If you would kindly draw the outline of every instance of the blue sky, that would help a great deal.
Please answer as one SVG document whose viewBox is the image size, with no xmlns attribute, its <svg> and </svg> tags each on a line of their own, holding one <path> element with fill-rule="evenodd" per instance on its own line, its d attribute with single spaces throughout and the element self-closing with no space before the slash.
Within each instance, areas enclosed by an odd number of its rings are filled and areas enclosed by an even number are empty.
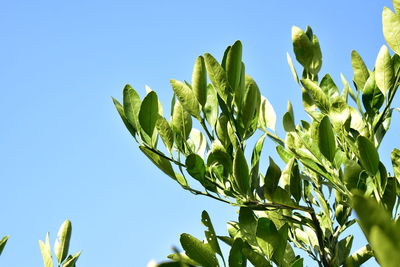
<svg viewBox="0 0 400 267">
<path fill-rule="evenodd" d="M 72 251 L 84 250 L 77 266 L 145 266 L 150 259 L 162 260 L 170 253 L 172 245 L 178 245 L 179 233 L 186 232 L 202 238 L 204 228 L 200 222 L 201 210 L 207 209 L 219 234 L 226 234 L 225 221 L 236 219 L 235 209 L 202 197 L 196 197 L 186 192 L 155 168 L 141 153 L 120 120 L 111 102 L 111 96 L 121 99 L 123 85 L 130 82 L 143 97 L 146 83 L 157 92 L 166 110 L 169 105 L 171 94 L 169 79 L 190 80 L 193 63 L 198 55 L 209 52 L 221 59 L 224 48 L 238 39 L 242 40 L 247 73 L 254 77 L 263 93 L 274 106 L 278 116 L 278 133 L 283 136 L 281 121 L 288 100 L 293 101 L 297 120 L 305 117 L 301 111 L 300 92 L 293 80 L 286 62 L 286 51 L 292 54 L 291 37 L 292 24 L 304 28 L 309 24 L 319 37 L 324 57 L 322 73 L 329 72 L 339 85 L 341 71 L 350 81 L 352 77 L 350 58 L 351 49 L 357 49 L 371 69 L 378 51 L 384 41 L 381 29 L 381 12 L 384 6 L 391 6 L 391 1 L 342 0 L 338 1 L 238 1 L 40 1 L 4 1 L 0 2 L 0 168 L 1 208 L 0 235 L 10 235 L 9 243 L 0 259 L 0 265 L 9 267 L 38 266 L 42 265 L 38 242 L 49 230 L 53 242 L 60 224 L 67 218 L 73 222 Z M 380 148 L 384 162 L 389 164 L 389 152 L 399 143 L 395 133 L 399 130 L 398 114 L 395 112 L 391 131 Z M 362 243 L 357 241 L 353 247 L 358 248 Z"/>
</svg>

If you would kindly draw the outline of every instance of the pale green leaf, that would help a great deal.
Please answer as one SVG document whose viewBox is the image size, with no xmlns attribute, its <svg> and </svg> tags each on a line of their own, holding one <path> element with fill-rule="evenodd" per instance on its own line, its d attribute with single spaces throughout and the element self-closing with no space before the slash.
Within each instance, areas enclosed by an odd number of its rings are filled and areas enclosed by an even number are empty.
<svg viewBox="0 0 400 267">
<path fill-rule="evenodd" d="M 351 54 L 351 61 L 354 75 L 353 79 L 355 83 L 357 86 L 357 90 L 362 90 L 369 76 L 369 72 L 363 60 L 359 54 L 354 49 Z"/>
<path fill-rule="evenodd" d="M 44 266 L 45 267 L 52 267 L 54 266 L 53 263 L 51 250 L 49 240 L 49 235 L 47 232 L 45 242 L 44 242 L 40 240 L 39 243 L 40 248 L 43 260 Z"/>
<path fill-rule="evenodd" d="M 174 137 L 173 132 L 168 122 L 164 117 L 160 116 L 159 117 L 156 123 L 156 128 L 169 152 L 171 153 L 174 142 Z"/>
<path fill-rule="evenodd" d="M 225 71 L 215 58 L 210 54 L 207 53 L 204 55 L 206 67 L 208 75 L 209 76 L 211 81 L 219 96 L 220 96 L 226 103 L 229 95 L 230 95 L 229 90 L 228 84 L 227 75 Z"/>
<path fill-rule="evenodd" d="M 173 179 L 176 180 L 177 178 L 176 179 L 175 173 L 169 160 L 165 158 L 165 156 L 160 152 L 157 153 L 153 151 L 149 148 L 144 146 L 139 146 L 140 150 L 155 164 L 158 168 Z"/>
<path fill-rule="evenodd" d="M 256 235 L 258 244 L 261 249 L 265 255 L 269 260 L 271 260 L 274 253 L 277 248 L 279 247 L 280 243 L 280 237 L 279 233 L 274 224 L 273 221 L 267 218 L 259 218 L 257 225 Z"/>
<path fill-rule="evenodd" d="M 388 48 L 384 45 L 383 45 L 380 50 L 377 57 L 375 65 L 375 77 L 376 83 L 378 87 L 381 91 L 383 95 L 386 95 L 393 86 L 394 82 L 394 72 L 390 54 Z"/>
<path fill-rule="evenodd" d="M 290 53 L 285 54 L 287 55 L 287 62 L 288 64 L 294 79 L 296 83 L 299 83 L 299 80 L 298 75 L 295 69 L 291 58 L 289 54 Z"/>
<path fill-rule="evenodd" d="M 0 255 L 1 255 L 7 242 L 9 237 L 8 236 L 4 236 L 0 241 Z"/>
<path fill-rule="evenodd" d="M 236 41 L 231 47 L 228 52 L 226 60 L 226 68 L 227 78 L 231 89 L 234 94 L 239 89 L 241 73 L 242 61 L 242 45 L 240 41 Z"/>
<path fill-rule="evenodd" d="M 329 113 L 330 106 L 328 97 L 326 96 L 320 87 L 311 80 L 309 79 L 302 79 L 301 82 L 305 89 L 311 94 L 312 98 L 316 105 L 321 111 L 325 113 Z"/>
<path fill-rule="evenodd" d="M 207 94 L 207 98 L 205 106 L 203 107 L 203 111 L 205 115 L 207 121 L 213 130 L 214 129 L 218 116 L 218 101 L 217 94 L 213 86 L 210 84 L 209 86 L 208 84 Z"/>
<path fill-rule="evenodd" d="M 68 253 L 69 246 L 72 230 L 72 226 L 70 220 L 65 220 L 67 221 L 64 221 L 59 230 L 57 236 L 54 247 L 55 254 L 57 258 L 59 263 L 60 263 L 67 257 Z"/>
<path fill-rule="evenodd" d="M 259 127 L 264 128 L 266 127 L 275 131 L 276 121 L 276 114 L 274 109 L 270 102 L 269 103 L 268 99 L 263 96 L 261 96 L 260 110 L 259 119 Z"/>
<path fill-rule="evenodd" d="M 208 243 L 211 247 L 215 253 L 219 254 L 222 258 L 223 260 L 223 255 L 221 251 L 221 249 L 218 243 L 217 237 L 212 223 L 210 217 L 208 213 L 204 210 L 202 213 L 201 221 L 207 228 L 206 232 L 205 230 L 205 235 Z"/>
<path fill-rule="evenodd" d="M 205 104 L 207 99 L 207 74 L 203 56 L 199 56 L 196 60 L 194 66 L 192 74 L 192 89 L 199 103 L 204 107 Z"/>
<path fill-rule="evenodd" d="M 173 113 L 171 121 L 171 126 L 173 131 L 185 140 L 188 138 L 192 128 L 192 119 L 189 113 L 184 109 L 179 101 L 176 101 L 174 106 Z"/>
<path fill-rule="evenodd" d="M 129 84 L 124 87 L 123 92 L 123 107 L 125 116 L 127 120 L 132 126 L 135 130 L 137 132 L 139 131 L 140 127 L 138 116 L 141 104 L 141 101 L 139 96 L 135 90 L 134 90 Z"/>
<path fill-rule="evenodd" d="M 395 53 L 400 54 L 400 18 L 398 14 L 394 14 L 389 8 L 385 7 L 384 8 L 382 14 L 383 33 L 386 40 L 389 46 Z"/>
<path fill-rule="evenodd" d="M 76 263 L 81 253 L 82 252 L 78 252 L 73 255 L 68 256 L 68 257 L 65 261 L 62 266 L 65 267 L 75 267 L 76 265 Z"/>
<path fill-rule="evenodd" d="M 196 97 L 193 93 L 189 86 L 186 85 L 186 84 L 176 80 L 171 80 L 170 83 L 173 89 L 175 94 L 186 111 L 190 113 L 193 117 L 200 118 L 200 114 L 199 103 Z"/>
</svg>

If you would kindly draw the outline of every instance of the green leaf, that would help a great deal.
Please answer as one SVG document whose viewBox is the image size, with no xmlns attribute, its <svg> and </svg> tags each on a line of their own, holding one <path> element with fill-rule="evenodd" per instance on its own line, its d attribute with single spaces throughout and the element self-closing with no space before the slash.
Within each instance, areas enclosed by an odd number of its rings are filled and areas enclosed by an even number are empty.
<svg viewBox="0 0 400 267">
<path fill-rule="evenodd" d="M 335 156 L 336 152 L 336 145 L 334 133 L 328 116 L 324 116 L 319 125 L 318 130 L 318 145 L 319 149 L 324 156 L 332 163 L 334 163 Z"/>
<path fill-rule="evenodd" d="M 176 80 L 170 80 L 170 83 L 173 89 L 175 94 L 186 111 L 187 111 L 193 116 L 199 119 L 200 119 L 200 114 L 199 103 L 196 97 L 193 93 L 189 86 L 186 85 L 186 84 Z"/>
<path fill-rule="evenodd" d="M 249 244 L 253 246 L 257 246 L 256 235 L 257 220 L 253 212 L 250 208 L 242 207 L 241 207 L 239 211 L 239 223 L 240 231 L 242 236 Z"/>
<path fill-rule="evenodd" d="M 353 235 L 350 235 L 345 238 L 341 239 L 338 243 L 338 257 L 339 265 L 341 265 L 345 263 L 345 261 L 350 254 L 352 246 L 353 240 Z"/>
<path fill-rule="evenodd" d="M 207 228 L 206 232 L 205 230 L 205 234 L 208 244 L 210 245 L 214 252 L 220 255 L 223 260 L 223 255 L 220 248 L 215 231 L 210 218 L 209 214 L 204 210 L 202 213 L 202 222 Z"/>
<path fill-rule="evenodd" d="M 190 154 L 186 159 L 185 164 L 187 169 L 186 169 L 188 173 L 202 184 L 204 184 L 205 180 L 205 175 L 206 171 L 203 159 L 198 155 L 196 154 Z"/>
<path fill-rule="evenodd" d="M 141 104 L 139 114 L 139 121 L 144 134 L 144 141 L 150 145 L 154 146 L 155 144 L 154 136 L 155 132 L 154 129 L 159 116 L 158 109 L 158 98 L 155 92 L 153 91 L 146 95 Z"/>
<path fill-rule="evenodd" d="M 336 85 L 333 80 L 329 74 L 326 74 L 322 79 L 319 86 L 328 97 L 332 98 L 339 95 L 339 91 Z"/>
<path fill-rule="evenodd" d="M 114 105 L 118 112 L 124 124 L 128 130 L 131 134 L 131 135 L 135 137 L 136 133 L 136 131 L 134 127 L 129 123 L 125 115 L 123 107 L 115 98 L 112 98 Z"/>
<path fill-rule="evenodd" d="M 207 53 L 204 55 L 206 67 L 208 75 L 209 76 L 212 83 L 218 94 L 224 101 L 225 102 L 227 102 L 228 98 L 229 94 L 230 96 L 228 84 L 227 75 L 225 71 L 215 58 L 210 54 Z"/>
<path fill-rule="evenodd" d="M 258 267 L 272 267 L 272 266 L 265 258 L 265 257 L 256 252 L 250 248 L 244 247 L 242 250 L 243 255 L 250 261 L 253 266 Z"/>
<path fill-rule="evenodd" d="M 359 54 L 354 49 L 351 54 L 351 61 L 354 75 L 353 79 L 355 83 L 357 86 L 357 90 L 362 90 L 364 87 L 367 80 L 369 76 L 369 72 L 363 60 Z"/>
<path fill-rule="evenodd" d="M 311 95 L 313 100 L 318 108 L 323 112 L 327 114 L 329 111 L 330 107 L 329 100 L 320 87 L 311 80 L 309 79 L 302 79 L 301 82 L 304 87 Z"/>
<path fill-rule="evenodd" d="M 49 235 L 47 232 L 45 242 L 39 240 L 39 244 L 43 260 L 44 264 L 44 267 L 53 267 L 53 263 L 51 250 L 49 240 Z"/>
<path fill-rule="evenodd" d="M 213 148 L 210 154 L 208 155 L 207 160 L 207 165 L 210 169 L 214 171 L 214 172 L 214 174 L 218 174 L 215 171 L 218 170 L 221 176 L 221 180 L 224 180 L 228 178 L 228 177 L 232 172 L 232 160 L 230 156 L 224 151 L 220 149 Z"/>
<path fill-rule="evenodd" d="M 76 265 L 76 263 L 81 253 L 82 252 L 78 252 L 73 255 L 68 256 L 68 257 L 65 262 L 64 262 L 62 266 L 65 267 L 75 267 Z"/>
<path fill-rule="evenodd" d="M 393 167 L 395 177 L 400 184 L 400 150 L 396 148 L 391 152 L 391 159 Z"/>
<path fill-rule="evenodd" d="M 299 28 L 293 25 L 292 30 L 292 40 L 294 52 L 297 60 L 304 68 L 309 68 L 310 63 L 311 65 L 311 61 L 313 58 L 313 45 L 309 38 L 304 31 Z"/>
<path fill-rule="evenodd" d="M 233 172 L 234 180 L 239 189 L 243 194 L 247 194 L 247 193 L 249 189 L 249 170 L 247 162 L 243 152 L 240 147 L 238 148 L 235 154 L 233 162 Z"/>
<path fill-rule="evenodd" d="M 174 142 L 174 135 L 172 130 L 168 122 L 164 117 L 160 116 L 159 117 L 156 123 L 156 127 L 165 145 L 170 153 L 171 153 Z"/>
<path fill-rule="evenodd" d="M 218 116 L 218 100 L 216 92 L 213 86 L 210 84 L 209 86 L 208 84 L 207 94 L 207 98 L 206 103 L 203 109 L 207 122 L 208 122 L 212 129 L 214 129 Z"/>
<path fill-rule="evenodd" d="M 295 126 L 293 109 L 292 105 L 290 101 L 288 101 L 287 108 L 287 112 L 284 114 L 283 119 L 283 125 L 284 129 L 286 132 L 290 132 L 295 131 Z"/>
<path fill-rule="evenodd" d="M 72 228 L 71 222 L 67 219 L 61 226 L 58 232 L 56 241 L 54 247 L 55 254 L 58 260 L 58 263 L 60 263 L 67 257 L 68 253 L 69 245 L 71 236 Z"/>
<path fill-rule="evenodd" d="M 274 131 L 275 131 L 276 121 L 276 114 L 273 107 L 269 101 L 268 100 L 268 99 L 263 96 L 261 96 L 260 111 L 259 117 L 259 121 L 258 123 L 260 128 L 266 128 L 266 127 Z"/>
<path fill-rule="evenodd" d="M 173 113 L 171 121 L 171 125 L 172 129 L 177 135 L 181 137 L 186 141 L 189 136 L 190 132 L 192 128 L 192 119 L 189 113 L 184 109 L 179 101 L 176 101 L 174 106 Z"/>
<path fill-rule="evenodd" d="M 250 76 L 246 75 L 246 88 L 245 92 L 244 101 L 242 108 L 239 112 L 240 112 L 240 118 L 243 125 L 244 132 L 246 132 L 254 122 L 258 123 L 258 117 L 261 98 L 260 92 L 258 87 L 254 80 Z"/>
<path fill-rule="evenodd" d="M 164 155 L 160 152 L 157 152 L 160 154 L 158 154 L 154 152 L 149 148 L 144 146 L 139 146 L 140 150 L 156 165 L 159 169 L 172 178 L 172 179 L 177 180 L 175 173 L 169 160 L 162 156 L 160 155 Z"/>
<path fill-rule="evenodd" d="M 297 259 L 295 262 L 294 261 L 291 265 L 291 267 L 303 267 L 303 265 L 304 259 L 302 258 Z"/>
<path fill-rule="evenodd" d="M 141 101 L 139 96 L 135 90 L 134 90 L 129 84 L 124 87 L 123 92 L 123 105 L 124 113 L 128 122 L 134 128 L 135 132 L 138 132 L 140 128 L 139 119 L 138 121 L 138 116 L 141 104 Z"/>
<path fill-rule="evenodd" d="M 4 236 L 0 241 L 0 255 L 1 255 L 7 242 L 9 237 L 8 236 Z"/>
<path fill-rule="evenodd" d="M 370 241 L 373 246 L 375 254 L 374 254 L 376 258 L 382 267 L 397 267 L 399 263 L 400 259 L 400 255 L 398 252 L 400 248 L 396 242 L 386 233 L 382 229 L 375 225 L 371 230 L 370 235 Z"/>
<path fill-rule="evenodd" d="M 396 193 L 397 188 L 396 181 L 394 177 L 388 177 L 387 180 L 387 185 L 386 185 L 384 193 L 382 197 L 382 202 L 385 206 L 386 209 L 390 212 L 392 212 L 394 206 L 397 198 Z"/>
<path fill-rule="evenodd" d="M 366 138 L 366 137 L 359 135 L 357 138 L 357 146 L 359 153 L 359 159 L 361 163 L 361 164 L 371 175 L 375 175 L 377 173 L 379 164 L 379 155 L 373 143 Z"/>
<path fill-rule="evenodd" d="M 196 266 L 201 265 L 195 261 L 191 259 L 184 253 L 175 253 L 167 256 L 167 258 L 168 258 L 174 261 L 179 263 L 179 265 L 178 267 L 183 267 L 180 264 L 180 263 L 184 263 L 190 265 Z M 159 267 L 158 265 L 157 267 Z"/>
<path fill-rule="evenodd" d="M 382 15 L 383 33 L 386 40 L 389 46 L 395 53 L 400 54 L 400 18 L 398 14 L 394 14 L 389 8 L 385 7 L 384 7 Z"/>
<path fill-rule="evenodd" d="M 194 66 L 192 74 L 192 89 L 199 103 L 204 107 L 207 100 L 207 74 L 204 59 L 201 55 L 196 60 Z"/>
<path fill-rule="evenodd" d="M 375 74 L 373 71 L 365 84 L 363 91 L 362 97 L 362 101 L 367 113 L 371 115 L 371 116 L 375 116 L 383 104 L 385 99 L 385 97 L 377 86 L 375 80 Z"/>
<path fill-rule="evenodd" d="M 181 235 L 180 240 L 182 246 L 187 256 L 200 264 L 205 267 L 215 267 L 219 266 L 217 259 L 209 244 L 204 243 L 192 236 L 185 233 Z"/>
<path fill-rule="evenodd" d="M 262 251 L 266 256 L 269 260 L 271 260 L 276 248 L 278 248 L 280 244 L 280 237 L 279 233 L 274 224 L 273 221 L 267 218 L 259 218 L 257 225 L 257 229 L 256 234 L 258 244 Z"/>
<path fill-rule="evenodd" d="M 393 86 L 394 82 L 394 72 L 390 54 L 388 48 L 384 45 L 383 45 L 380 50 L 377 57 L 375 67 L 375 75 L 376 83 L 378 87 L 381 91 L 383 95 L 386 95 Z"/>
<path fill-rule="evenodd" d="M 358 187 L 359 177 L 362 170 L 360 166 L 355 161 L 351 160 L 347 160 L 344 164 L 344 172 L 343 179 L 346 186 L 349 190 L 350 190 L 354 189 Z"/>
<path fill-rule="evenodd" d="M 244 255 L 242 253 L 242 249 L 244 245 L 243 242 L 244 241 L 240 238 L 236 238 L 233 243 L 229 254 L 229 267 L 245 267 L 246 265 L 246 259 Z"/>
<path fill-rule="evenodd" d="M 226 69 L 227 77 L 230 87 L 233 91 L 234 92 L 239 89 L 241 73 L 242 61 L 242 45 L 240 41 L 236 41 L 231 47 L 228 52 L 226 60 Z"/>
<path fill-rule="evenodd" d="M 273 194 L 277 188 L 278 186 L 279 180 L 281 176 L 281 171 L 279 167 L 273 160 L 270 156 L 269 161 L 270 163 L 266 173 L 265 178 L 263 189 L 264 191 L 264 195 L 269 196 L 268 198 L 271 199 Z"/>
<path fill-rule="evenodd" d="M 227 148 L 231 142 L 229 136 L 227 126 L 228 122 L 229 124 L 229 119 L 226 115 L 222 114 L 221 115 L 218 120 L 215 129 L 216 133 L 218 138 L 221 142 L 224 147 Z"/>
<path fill-rule="evenodd" d="M 292 74 L 294 79 L 296 83 L 299 83 L 299 79 L 296 71 L 293 65 L 292 59 L 291 58 L 289 54 L 290 53 L 285 54 L 287 55 L 287 61 Z"/>
</svg>

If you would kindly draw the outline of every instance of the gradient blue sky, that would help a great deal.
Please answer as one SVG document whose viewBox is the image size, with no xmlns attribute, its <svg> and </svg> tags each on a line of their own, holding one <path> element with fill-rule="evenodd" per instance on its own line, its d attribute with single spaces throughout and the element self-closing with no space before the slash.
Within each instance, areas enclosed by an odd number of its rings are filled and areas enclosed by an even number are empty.
<svg viewBox="0 0 400 267">
<path fill-rule="evenodd" d="M 278 116 L 278 134 L 283 135 L 281 120 L 288 99 L 293 102 L 297 120 L 305 116 L 301 114 L 300 92 L 293 80 L 286 62 L 286 51 L 291 52 L 291 26 L 296 25 L 302 28 L 310 24 L 320 39 L 324 57 L 322 73 L 329 72 L 341 87 L 340 71 L 351 81 L 350 51 L 354 48 L 363 56 L 369 67 L 373 67 L 376 55 L 384 41 L 381 29 L 381 13 L 383 6 L 391 6 L 391 1 L 342 0 L 338 1 L 254 1 L 210 1 L 10 1 L 2 0 L 0 4 L 0 190 L 1 204 L 0 235 L 10 234 L 9 242 L 0 260 L 1 267 L 42 266 L 38 243 L 49 230 L 53 242 L 60 224 L 67 218 L 73 221 L 72 251 L 84 250 L 77 266 L 145 266 L 150 259 L 162 260 L 171 250 L 171 245 L 178 245 L 179 234 L 184 231 L 202 238 L 204 228 L 200 222 L 201 210 L 207 209 L 219 234 L 226 234 L 225 221 L 236 219 L 235 209 L 205 198 L 190 195 L 154 167 L 141 153 L 120 120 L 112 104 L 110 95 L 120 99 L 123 85 L 130 82 L 143 96 L 145 84 L 156 90 L 167 111 L 171 95 L 168 79 L 190 80 L 192 67 L 196 56 L 208 51 L 220 59 L 226 46 L 239 39 L 244 43 L 244 58 L 247 72 L 254 77 L 262 91 L 274 106 Z M 398 142 L 399 119 L 395 112 L 392 130 L 380 148 L 384 162 L 389 163 L 389 153 Z M 357 240 L 355 249 L 363 244 Z M 274 150 L 271 144 L 266 147 Z"/>
</svg>

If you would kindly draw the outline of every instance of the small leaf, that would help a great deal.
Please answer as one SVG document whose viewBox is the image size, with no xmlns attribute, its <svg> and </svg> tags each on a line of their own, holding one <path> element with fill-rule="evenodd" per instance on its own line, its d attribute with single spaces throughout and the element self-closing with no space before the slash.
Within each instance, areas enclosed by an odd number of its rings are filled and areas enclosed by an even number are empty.
<svg viewBox="0 0 400 267">
<path fill-rule="evenodd" d="M 272 198 L 273 193 L 274 193 L 278 186 L 279 180 L 281 176 L 281 171 L 279 167 L 273 160 L 270 156 L 269 161 L 270 163 L 266 173 L 265 178 L 263 189 L 265 195 L 269 196 L 269 199 Z"/>
<path fill-rule="evenodd" d="M 114 105 L 118 112 L 125 126 L 131 134 L 133 136 L 137 135 L 136 134 L 136 131 L 134 127 L 129 123 L 125 115 L 123 107 L 115 98 L 112 98 Z"/>
<path fill-rule="evenodd" d="M 244 132 L 246 132 L 254 122 L 258 123 L 259 106 L 261 101 L 261 97 L 259 89 L 255 82 L 250 76 L 246 76 L 246 88 L 245 92 L 244 101 L 242 108 L 240 111 L 240 118 L 243 125 Z"/>
<path fill-rule="evenodd" d="M 283 119 L 283 125 L 284 129 L 286 132 L 290 132 L 295 131 L 295 125 L 293 109 L 292 105 L 290 101 L 288 101 L 287 108 L 287 112 L 284 114 Z"/>
<path fill-rule="evenodd" d="M 362 165 L 367 171 L 371 173 L 371 175 L 375 175 L 377 173 L 379 164 L 379 155 L 373 143 L 366 138 L 366 137 L 359 135 L 357 138 L 357 146 L 359 153 L 359 159 Z"/>
<path fill-rule="evenodd" d="M 287 61 L 292 74 L 294 79 L 296 83 L 299 83 L 299 79 L 296 71 L 293 65 L 292 59 L 291 58 L 289 54 L 290 53 L 285 54 L 287 55 Z"/>
<path fill-rule="evenodd" d="M 263 96 L 261 96 L 260 110 L 259 121 L 259 127 L 264 128 L 266 127 L 271 129 L 275 132 L 276 118 L 276 114 L 273 107 L 269 101 L 268 100 L 268 99 Z"/>
<path fill-rule="evenodd" d="M 205 176 L 206 171 L 203 159 L 198 155 L 196 154 L 190 154 L 186 159 L 185 163 L 187 170 L 188 173 L 202 184 L 204 184 Z"/>
<path fill-rule="evenodd" d="M 313 45 L 309 38 L 304 31 L 299 28 L 293 25 L 292 30 L 292 40 L 294 52 L 297 60 L 304 68 L 308 68 L 313 58 Z"/>
<path fill-rule="evenodd" d="M 144 141 L 150 145 L 155 146 L 155 141 L 153 136 L 155 127 L 157 121 L 159 116 L 158 109 L 158 98 L 155 92 L 153 91 L 146 95 L 141 104 L 139 114 L 139 122 L 144 134 L 143 136 L 145 140 Z"/>
<path fill-rule="evenodd" d="M 47 232 L 45 243 L 43 241 L 39 240 L 39 244 L 43 260 L 44 263 L 44 267 L 53 267 L 53 263 L 51 250 L 49 240 L 49 235 Z"/>
<path fill-rule="evenodd" d="M 236 41 L 231 47 L 228 52 L 226 60 L 226 68 L 227 78 L 230 85 L 230 87 L 235 93 L 239 88 L 241 74 L 242 60 L 242 45 L 240 41 Z"/>
<path fill-rule="evenodd" d="M 380 50 L 377 57 L 375 67 L 375 75 L 376 83 L 378 87 L 381 91 L 383 95 L 386 95 L 393 86 L 394 82 L 394 72 L 390 54 L 388 48 L 384 45 L 383 45 Z"/>
<path fill-rule="evenodd" d="M 400 18 L 398 14 L 394 14 L 389 8 L 385 7 L 384 7 L 382 15 L 383 33 L 386 40 L 389 46 L 395 53 L 400 54 Z"/>
<path fill-rule="evenodd" d="M 193 69 L 192 78 L 192 89 L 199 103 L 204 107 L 207 99 L 207 74 L 203 56 L 200 56 L 196 59 L 195 64 Z"/>
<path fill-rule="evenodd" d="M 156 127 L 165 145 L 170 153 L 171 153 L 174 142 L 174 137 L 173 132 L 168 122 L 164 117 L 160 116 L 159 117 L 156 123 Z"/>
<path fill-rule="evenodd" d="M 203 109 L 207 122 L 208 122 L 212 129 L 214 129 L 218 116 L 218 100 L 216 92 L 213 86 L 210 84 L 209 86 L 208 84 L 207 94 L 207 98 L 206 103 Z"/>
<path fill-rule="evenodd" d="M 332 163 L 334 163 L 335 156 L 336 152 L 336 146 L 334 133 L 328 116 L 324 116 L 319 125 L 318 130 L 318 146 L 322 154 Z"/>
<path fill-rule="evenodd" d="M 135 91 L 129 84 L 124 87 L 123 92 L 123 105 L 124 113 L 127 119 L 130 124 L 134 128 L 136 132 L 138 132 L 140 128 L 138 117 L 139 112 L 141 103 L 140 98 L 136 91 Z"/>
<path fill-rule="evenodd" d="M 171 126 L 173 131 L 178 135 L 185 140 L 187 140 L 191 131 L 192 127 L 192 119 L 189 113 L 184 109 L 179 101 L 176 101 L 174 106 L 173 113 L 171 121 Z"/>
<path fill-rule="evenodd" d="M 357 86 L 357 90 L 362 90 L 364 87 L 367 80 L 369 76 L 369 72 L 363 60 L 359 54 L 354 50 L 353 50 L 351 54 L 351 60 L 354 76 L 353 80 Z"/>
<path fill-rule="evenodd" d="M 236 184 L 240 190 L 242 194 L 247 194 L 247 193 L 249 189 L 249 170 L 247 162 L 243 152 L 240 148 L 238 148 L 235 154 L 233 162 L 233 174 L 235 181 Z"/>
<path fill-rule="evenodd" d="M 187 256 L 200 264 L 205 267 L 218 267 L 219 265 L 216 257 L 209 244 L 204 243 L 192 236 L 188 234 L 181 234 L 180 241 L 182 246 Z"/>
<path fill-rule="evenodd" d="M 76 265 L 76 263 L 81 253 L 82 252 L 78 252 L 73 255 L 68 256 L 68 257 L 65 262 L 64 262 L 62 266 L 65 267 L 75 267 Z"/>
<path fill-rule="evenodd" d="M 211 54 L 206 53 L 204 56 L 205 60 L 206 67 L 208 75 L 209 76 L 211 81 L 219 96 L 220 96 L 226 103 L 229 95 L 230 95 L 228 85 L 227 76 L 225 71 L 222 67 L 217 61 Z"/>
<path fill-rule="evenodd" d="M 71 222 L 67 219 L 61 226 L 58 232 L 56 241 L 54 247 L 55 254 L 58 260 L 58 263 L 61 263 L 67 257 L 68 253 L 69 245 L 71 236 L 72 228 Z"/>
<path fill-rule="evenodd" d="M 309 79 L 302 79 L 301 82 L 304 87 L 311 95 L 313 100 L 318 108 L 323 112 L 327 114 L 329 111 L 330 107 L 329 100 L 322 90 L 319 86 Z"/>
<path fill-rule="evenodd" d="M 375 80 L 375 74 L 373 71 L 365 84 L 363 91 L 362 97 L 362 101 L 367 113 L 371 115 L 371 116 L 375 116 L 381 107 L 384 102 L 385 98 L 381 91 L 380 90 L 377 86 Z"/>
<path fill-rule="evenodd" d="M 1 255 L 7 242 L 9 237 L 8 236 L 4 236 L 0 241 L 0 255 Z"/>
<path fill-rule="evenodd" d="M 200 118 L 200 114 L 199 103 L 195 95 L 194 95 L 192 90 L 186 84 L 176 80 L 171 80 L 170 83 L 173 89 L 175 94 L 186 111 L 187 111 L 193 116 L 197 118 Z"/>
<path fill-rule="evenodd" d="M 257 225 L 257 232 L 256 230 L 257 241 L 259 246 L 268 259 L 271 260 L 276 248 L 278 248 L 280 243 L 280 238 L 279 233 L 271 219 L 265 218 L 259 218 Z"/>
</svg>

